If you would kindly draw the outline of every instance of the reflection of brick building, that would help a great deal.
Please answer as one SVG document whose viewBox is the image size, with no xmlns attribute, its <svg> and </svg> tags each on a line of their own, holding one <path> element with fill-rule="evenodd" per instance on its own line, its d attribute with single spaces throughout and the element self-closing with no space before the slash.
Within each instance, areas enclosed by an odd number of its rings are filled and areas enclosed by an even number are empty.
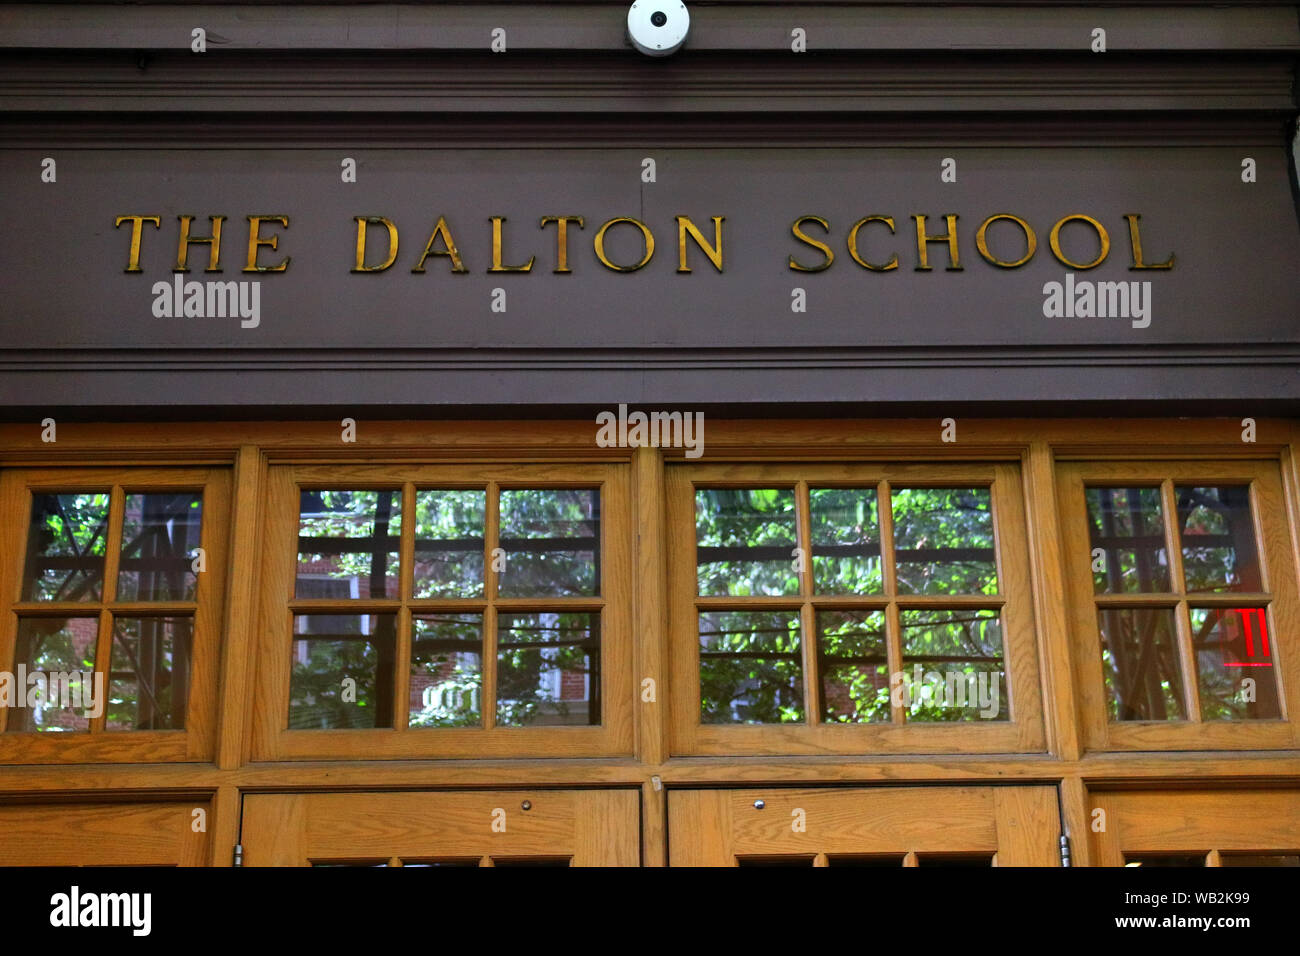
<svg viewBox="0 0 1300 956">
<path fill-rule="evenodd" d="M 34 661 L 28 664 L 28 675 L 37 668 L 44 672 L 90 671 L 92 667 L 82 666 L 85 661 L 94 663 L 98 626 L 98 617 L 75 617 L 63 621 L 49 620 L 49 627 L 59 625 L 61 629 L 48 632 L 39 637 L 40 653 L 33 655 Z M 89 721 L 80 708 L 59 706 L 58 699 L 51 699 L 48 707 L 42 707 L 38 713 L 36 709 L 25 707 L 18 714 L 19 721 L 31 729 L 87 730 Z M 34 685 L 29 683 L 17 689 L 25 698 Z M 61 653 L 65 634 L 71 646 L 71 653 Z"/>
</svg>

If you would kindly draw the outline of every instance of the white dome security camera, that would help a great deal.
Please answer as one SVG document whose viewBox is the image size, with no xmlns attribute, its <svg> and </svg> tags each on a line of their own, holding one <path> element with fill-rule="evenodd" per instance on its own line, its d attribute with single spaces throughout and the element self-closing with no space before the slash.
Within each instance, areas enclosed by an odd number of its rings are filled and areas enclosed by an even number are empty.
<svg viewBox="0 0 1300 956">
<path fill-rule="evenodd" d="M 690 17 L 683 0 L 635 0 L 629 10 L 627 20 L 628 35 L 634 47 L 641 53 L 656 57 L 668 56 L 680 49 L 687 37 L 690 25 Z"/>
</svg>

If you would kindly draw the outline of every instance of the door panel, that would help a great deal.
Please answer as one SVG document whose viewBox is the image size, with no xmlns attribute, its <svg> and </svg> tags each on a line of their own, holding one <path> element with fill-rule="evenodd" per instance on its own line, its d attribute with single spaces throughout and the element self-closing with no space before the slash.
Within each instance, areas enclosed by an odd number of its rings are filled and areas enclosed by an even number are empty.
<svg viewBox="0 0 1300 956">
<path fill-rule="evenodd" d="M 248 794 L 244 799 L 242 838 L 247 866 L 365 865 L 484 865 L 638 866 L 639 862 L 639 793 L 629 790 L 549 791 L 521 791 L 283 794 Z"/>
<path fill-rule="evenodd" d="M 1092 834 L 1097 865 L 1114 866 L 1159 864 L 1163 861 L 1185 865 L 1230 865 L 1245 854 L 1263 858 L 1255 865 L 1300 865 L 1300 860 L 1292 862 L 1300 853 L 1300 790 L 1218 790 L 1165 792 L 1137 791 L 1092 794 L 1094 827 L 1104 822 L 1104 829 Z M 1104 818 L 1096 814 L 1097 809 L 1104 811 Z"/>
<path fill-rule="evenodd" d="M 949 862 L 1007 866 L 1059 866 L 1056 792 L 1048 787 L 930 787 L 860 789 L 780 789 L 672 791 L 668 798 L 670 859 L 675 866 L 728 866 L 787 861 L 794 865 L 834 865 L 869 863 L 914 866 Z"/>
<path fill-rule="evenodd" d="M 208 810 L 207 800 L 187 802 L 14 805 L 0 805 L 0 866 L 202 866 L 208 863 L 207 833 L 194 831 L 194 809 Z"/>
</svg>

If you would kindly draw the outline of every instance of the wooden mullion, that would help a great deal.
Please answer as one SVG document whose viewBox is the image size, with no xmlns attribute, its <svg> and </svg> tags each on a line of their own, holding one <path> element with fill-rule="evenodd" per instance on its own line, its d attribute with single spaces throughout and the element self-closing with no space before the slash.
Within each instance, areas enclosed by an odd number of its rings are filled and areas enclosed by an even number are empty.
<svg viewBox="0 0 1300 956">
<path fill-rule="evenodd" d="M 499 540 L 499 485 L 494 481 L 490 481 L 486 489 L 484 541 L 485 553 L 485 595 L 488 603 L 483 612 L 482 635 L 481 690 L 480 694 L 482 727 L 487 731 L 495 726 L 497 699 L 497 611 L 496 604 L 499 588 L 499 578 L 494 566 L 493 552 L 497 549 Z M 489 858 L 484 858 L 489 861 L 483 865 L 492 865 Z"/>
<path fill-rule="evenodd" d="M 396 613 L 402 606 L 400 599 L 373 598 L 322 598 L 320 599 L 293 599 L 288 602 L 288 610 L 295 615 L 310 614 L 327 614 L 334 613 L 363 614 Z"/>
<path fill-rule="evenodd" d="M 903 595 L 895 598 L 894 603 L 907 610 L 954 609 L 979 610 L 983 609 L 1000 610 L 1009 603 L 1006 594 L 995 595 L 965 594 L 961 595 L 931 594 L 929 595 Z"/>
<path fill-rule="evenodd" d="M 431 598 L 429 599 L 416 599 L 406 602 L 414 615 L 429 613 L 482 613 L 487 606 L 487 600 L 480 598 L 467 599 L 441 598 Z"/>
<path fill-rule="evenodd" d="M 803 682 L 805 702 L 805 722 L 810 725 L 817 725 L 821 719 L 821 689 L 817 658 L 818 640 L 816 625 L 816 614 L 812 601 L 814 590 L 814 580 L 811 535 L 811 515 L 810 492 L 807 481 L 799 480 L 795 486 L 796 510 L 796 534 L 802 560 L 802 570 L 799 575 L 800 591 L 803 601 L 800 607 L 801 627 L 801 647 L 804 678 Z"/>
<path fill-rule="evenodd" d="M 1162 509 L 1165 513 L 1165 533 L 1171 585 L 1179 599 L 1175 613 L 1175 635 L 1178 646 L 1178 655 L 1183 675 L 1183 696 L 1188 722 L 1201 723 L 1199 696 L 1198 676 L 1190 623 L 1190 616 L 1186 599 L 1186 586 L 1181 549 L 1181 538 L 1174 481 L 1168 478 L 1161 482 Z"/>
<path fill-rule="evenodd" d="M 607 606 L 607 598 L 592 596 L 559 597 L 551 596 L 531 597 L 497 598 L 491 602 L 498 608 L 508 610 L 514 609 L 536 611 L 575 612 L 586 611 L 599 612 Z"/>
<path fill-rule="evenodd" d="M 198 608 L 198 601 L 171 601 L 143 602 L 135 601 L 133 602 L 113 602 L 107 606 L 116 614 L 126 616 L 134 616 L 194 615 Z"/>
<path fill-rule="evenodd" d="M 413 639 L 411 601 L 413 592 L 415 531 L 416 523 L 416 494 L 412 482 L 405 482 L 402 489 L 402 520 L 399 549 L 399 592 L 401 604 L 397 614 L 394 655 L 394 700 L 393 727 L 399 732 L 407 729 L 409 720 L 409 691 L 412 643 Z"/>
<path fill-rule="evenodd" d="M 719 611 L 745 609 L 759 611 L 799 610 L 805 602 L 799 596 L 734 596 L 718 595 L 693 599 L 699 611 Z M 531 608 L 533 603 L 528 603 Z"/>
<path fill-rule="evenodd" d="M 107 609 L 116 597 L 118 572 L 122 542 L 125 504 L 125 493 L 121 485 L 115 483 L 110 494 L 109 524 L 105 547 L 104 577 L 101 583 L 101 606 L 97 636 L 94 667 L 96 673 L 103 673 L 104 694 L 109 692 L 111 677 L 112 639 L 114 627 L 113 613 Z M 104 731 L 107 720 L 107 705 L 97 717 L 91 717 L 90 733 L 100 733 Z"/>
<path fill-rule="evenodd" d="M 1094 594 L 1093 599 L 1098 608 L 1125 608 L 1129 607 L 1148 608 L 1172 608 L 1177 606 L 1181 599 L 1178 595 L 1167 592 L 1150 593 L 1136 592 L 1126 592 L 1122 593 L 1108 593 Z"/>
<path fill-rule="evenodd" d="M 880 543 L 882 584 L 888 603 L 885 608 L 886 614 L 886 648 L 888 664 L 888 673 L 890 677 L 903 671 L 903 660 L 901 634 L 901 617 L 897 601 L 896 563 L 894 558 L 891 492 L 888 481 L 881 480 L 877 486 L 877 508 Z M 905 723 L 905 704 L 895 701 L 891 685 L 891 723 L 898 725 Z"/>
</svg>

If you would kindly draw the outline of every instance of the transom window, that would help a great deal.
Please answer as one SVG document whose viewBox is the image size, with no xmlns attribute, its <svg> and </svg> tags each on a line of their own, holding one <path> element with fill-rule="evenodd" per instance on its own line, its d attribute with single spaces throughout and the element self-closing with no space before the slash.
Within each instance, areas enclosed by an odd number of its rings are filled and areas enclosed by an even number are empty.
<svg viewBox="0 0 1300 956">
<path fill-rule="evenodd" d="M 1094 739 L 1125 747 L 1170 745 L 1188 731 L 1206 745 L 1243 747 L 1274 740 L 1283 747 L 1291 740 L 1282 680 L 1294 614 L 1294 574 L 1271 571 L 1292 565 L 1284 548 L 1259 534 L 1259 512 L 1281 514 L 1281 491 L 1275 467 L 1260 462 L 1064 465 L 1066 524 L 1074 582 L 1072 600 L 1078 636 L 1077 645 Z"/>
<path fill-rule="evenodd" d="M 349 746 L 338 734 L 389 732 L 380 745 L 396 753 L 437 751 L 462 732 L 475 732 L 509 750 L 510 733 L 590 731 L 580 746 L 601 748 L 627 734 L 620 720 L 610 723 L 606 705 L 611 687 L 627 685 L 626 607 L 605 588 L 608 566 L 626 555 L 626 493 L 618 466 L 388 469 L 370 466 L 344 469 L 275 468 L 276 508 L 290 508 L 296 532 L 278 541 L 266 572 L 289 592 L 285 619 L 268 603 L 268 627 L 285 636 L 272 655 L 280 664 L 280 726 L 258 731 L 265 747 L 285 755 L 332 753 Z M 625 711 L 630 701 L 619 699 L 615 709 Z"/>
<path fill-rule="evenodd" d="M 720 752 L 770 740 L 796 750 L 814 745 L 861 749 L 866 742 L 843 733 L 854 728 L 867 733 L 871 746 L 962 747 L 954 723 L 970 729 L 973 748 L 993 737 L 1008 747 L 1034 746 L 1041 730 L 1033 666 L 1018 674 L 1020 654 L 1034 655 L 1026 594 L 1022 507 L 1014 494 L 1019 472 L 1012 466 L 734 466 L 682 466 L 670 469 L 670 517 L 674 541 L 684 539 L 689 519 L 691 550 L 672 556 L 675 656 L 696 666 L 674 668 L 679 745 Z M 949 730 L 927 739 L 916 734 L 941 728 Z"/>
<path fill-rule="evenodd" d="M 16 503 L 26 519 L 20 570 L 11 586 L 17 591 L 6 660 L 10 665 L 0 697 L 5 737 L 34 758 L 71 759 L 80 747 L 60 747 L 54 738 L 83 734 L 93 738 L 86 753 L 129 754 L 136 744 L 162 759 L 193 757 L 209 747 L 224 548 L 218 528 L 227 509 L 226 473 L 196 470 L 10 472 L 6 476 L 7 514 Z"/>
</svg>

